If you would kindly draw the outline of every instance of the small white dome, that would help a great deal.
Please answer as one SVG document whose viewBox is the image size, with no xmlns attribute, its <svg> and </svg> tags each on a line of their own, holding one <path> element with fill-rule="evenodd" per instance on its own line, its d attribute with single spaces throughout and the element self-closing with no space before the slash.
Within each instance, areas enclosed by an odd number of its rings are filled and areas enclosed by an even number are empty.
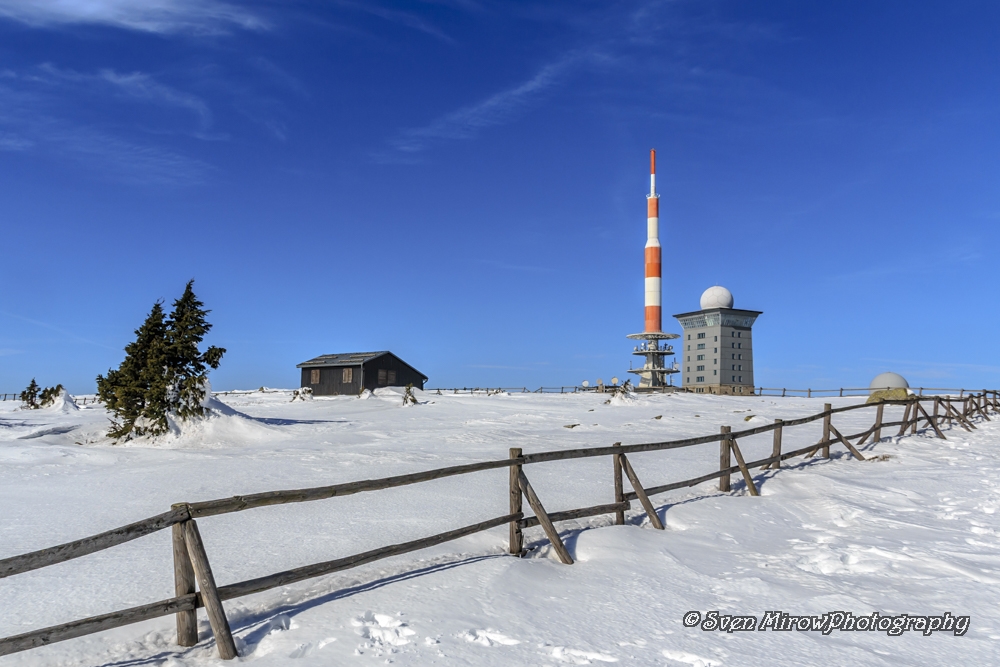
<svg viewBox="0 0 1000 667">
<path fill-rule="evenodd" d="M 722 308 L 732 308 L 734 303 L 733 294 L 727 289 L 720 286 L 714 286 L 707 289 L 702 295 L 700 301 L 701 309 Z"/>
<path fill-rule="evenodd" d="M 874 390 L 895 389 L 909 389 L 908 381 L 900 375 L 892 372 L 885 372 L 876 376 L 870 384 L 870 389 Z"/>
</svg>

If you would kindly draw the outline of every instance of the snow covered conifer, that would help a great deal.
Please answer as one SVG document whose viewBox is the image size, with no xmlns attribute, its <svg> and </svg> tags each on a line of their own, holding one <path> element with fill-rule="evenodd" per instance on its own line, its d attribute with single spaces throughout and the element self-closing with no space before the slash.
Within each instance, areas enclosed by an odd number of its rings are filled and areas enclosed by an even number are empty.
<svg viewBox="0 0 1000 667">
<path fill-rule="evenodd" d="M 218 368 L 225 349 L 210 346 L 203 354 L 198 347 L 211 326 L 205 318 L 208 312 L 192 291 L 193 281 L 189 281 L 182 296 L 176 300 L 169 318 L 165 314 L 160 301 L 156 302 L 142 326 L 136 330 L 136 340 L 125 347 L 126 357 L 117 370 L 109 370 L 107 377 L 97 376 L 98 393 L 108 410 L 114 415 L 108 435 L 117 440 L 128 440 L 135 437 L 164 435 L 169 429 L 168 415 L 172 414 L 182 420 L 195 416 L 203 416 L 207 367 Z"/>
<path fill-rule="evenodd" d="M 117 370 L 109 370 L 107 377 L 99 375 L 97 379 L 98 394 L 100 399 L 114 416 L 111 429 L 108 434 L 112 438 L 126 440 L 144 435 L 160 435 L 167 431 L 167 400 L 166 322 L 161 302 L 157 301 L 142 326 L 136 330 L 136 340 L 125 347 L 126 356 Z"/>
<path fill-rule="evenodd" d="M 63 390 L 62 384 L 58 384 L 54 387 L 48 387 L 42 390 L 39 396 L 40 407 L 48 407 L 52 405 Z"/>
<path fill-rule="evenodd" d="M 23 407 L 27 409 L 35 409 L 39 407 L 38 400 L 39 387 L 33 377 L 31 381 L 25 390 L 20 393 L 19 398 L 22 402 Z"/>
<path fill-rule="evenodd" d="M 212 326 L 205 318 L 210 311 L 203 308 L 203 303 L 197 299 L 192 288 L 194 280 L 187 282 L 183 295 L 174 302 L 174 307 L 167 322 L 166 350 L 169 386 L 168 398 L 170 411 L 182 419 L 205 415 L 205 409 L 202 404 L 205 397 L 205 382 L 207 378 L 207 367 L 217 369 L 226 350 L 215 346 L 209 347 L 203 354 L 199 349 L 199 345 Z"/>
</svg>

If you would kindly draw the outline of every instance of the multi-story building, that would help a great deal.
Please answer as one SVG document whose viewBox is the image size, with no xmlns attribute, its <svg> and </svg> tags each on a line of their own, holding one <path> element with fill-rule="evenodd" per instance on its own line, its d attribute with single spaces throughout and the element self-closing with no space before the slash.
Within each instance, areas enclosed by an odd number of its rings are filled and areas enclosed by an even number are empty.
<svg viewBox="0 0 1000 667">
<path fill-rule="evenodd" d="M 702 310 L 674 315 L 684 329 L 681 350 L 677 352 L 680 365 L 682 385 L 687 390 L 699 393 L 726 394 L 754 394 L 752 326 L 762 311 L 733 309 L 733 295 L 724 287 L 714 286 L 703 292 L 700 303 Z"/>
</svg>

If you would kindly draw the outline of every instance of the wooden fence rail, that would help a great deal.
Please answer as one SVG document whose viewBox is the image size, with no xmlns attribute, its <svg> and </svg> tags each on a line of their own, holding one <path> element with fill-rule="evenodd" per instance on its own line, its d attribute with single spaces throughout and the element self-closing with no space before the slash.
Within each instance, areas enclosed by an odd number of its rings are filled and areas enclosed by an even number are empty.
<svg viewBox="0 0 1000 667">
<path fill-rule="evenodd" d="M 856 459 L 865 460 L 859 449 L 870 436 L 873 444 L 881 441 L 882 429 L 900 426 L 899 435 L 916 432 L 921 422 L 939 438 L 946 438 L 940 425 L 957 423 L 967 431 L 976 429 L 975 420 L 991 421 L 990 414 L 1000 411 L 1000 392 L 985 390 L 959 397 L 916 396 L 904 401 L 889 401 L 832 408 L 829 403 L 821 413 L 738 431 L 724 425 L 718 434 L 663 442 L 586 448 L 525 454 L 513 447 L 507 459 L 467 464 L 396 476 L 306 489 L 275 491 L 200 502 L 174 504 L 168 512 L 109 531 L 61 545 L 0 560 L 0 579 L 99 552 L 169 527 L 173 530 L 175 597 L 0 639 L 0 656 L 167 615 L 176 614 L 178 643 L 185 647 L 198 643 L 196 608 L 205 607 L 221 658 L 230 660 L 238 654 L 221 602 L 418 550 L 508 524 L 510 528 L 510 553 L 523 554 L 523 529 L 541 525 L 561 562 L 574 563 L 554 526 L 555 522 L 613 513 L 617 524 L 622 524 L 632 501 L 639 500 L 653 528 L 664 529 L 650 496 L 719 479 L 720 491 L 730 491 L 730 476 L 740 473 L 751 496 L 758 492 L 750 470 L 779 468 L 783 460 L 819 452 L 828 459 L 831 445 L 843 445 Z M 458 529 L 325 562 L 309 565 L 237 583 L 217 587 L 195 519 L 260 507 L 333 498 L 500 468 L 510 468 L 509 513 Z M 548 512 L 530 484 L 523 466 L 556 461 L 607 456 L 612 457 L 616 502 L 585 508 Z M 720 468 L 700 477 L 645 488 L 627 455 L 708 444 L 720 442 Z M 820 442 L 782 453 L 782 437 L 788 428 L 823 420 L 823 434 Z M 844 436 L 832 423 L 832 415 L 868 408 L 876 408 L 875 424 L 861 432 Z M 745 461 L 738 441 L 767 432 L 773 432 L 772 456 L 749 462 Z M 901 421 L 882 421 L 887 404 L 905 407 Z M 535 516 L 524 516 L 521 499 L 527 500 Z M 633 491 L 624 492 L 624 478 L 628 478 Z M 924 402 L 933 402 L 932 413 L 922 406 Z"/>
</svg>

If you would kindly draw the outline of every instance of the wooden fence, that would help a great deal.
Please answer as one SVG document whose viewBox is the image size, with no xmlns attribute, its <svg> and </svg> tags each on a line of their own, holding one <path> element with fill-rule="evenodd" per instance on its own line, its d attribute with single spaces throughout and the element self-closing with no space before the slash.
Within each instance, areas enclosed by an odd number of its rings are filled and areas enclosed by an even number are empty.
<svg viewBox="0 0 1000 667">
<path fill-rule="evenodd" d="M 632 500 L 638 500 L 654 528 L 664 529 L 649 496 L 718 479 L 720 491 L 729 492 L 732 475 L 740 473 L 751 496 L 759 495 L 750 468 L 777 469 L 785 459 L 804 455 L 829 457 L 831 445 L 844 445 L 859 461 L 865 458 L 859 450 L 870 437 L 872 444 L 881 441 L 883 430 L 898 426 L 898 435 L 929 428 L 943 439 L 942 423 L 972 431 L 976 420 L 990 420 L 990 413 L 1000 411 L 1000 394 L 995 390 L 956 397 L 946 396 L 922 397 L 834 408 L 829 404 L 818 414 L 735 432 L 723 425 L 718 434 L 665 442 L 609 446 L 524 454 L 520 448 L 511 448 L 507 459 L 460 465 L 403 475 L 306 489 L 268 492 L 215 500 L 172 505 L 168 512 L 106 532 L 50 548 L 0 560 L 0 579 L 95 553 L 168 528 L 172 530 L 175 596 L 151 603 L 0 639 L 0 656 L 171 614 L 176 616 L 177 644 L 190 647 L 198 642 L 196 609 L 205 607 L 221 659 L 231 659 L 238 655 L 222 602 L 436 545 L 503 525 L 509 524 L 509 553 L 523 555 L 523 529 L 541 525 L 562 563 L 574 563 L 554 526 L 555 522 L 612 513 L 616 524 L 623 524 Z M 407 485 L 454 476 L 501 468 L 509 468 L 509 501 L 507 514 L 432 536 L 227 585 L 217 586 L 196 519 L 274 505 L 320 500 Z M 548 513 L 524 472 L 526 466 L 545 462 L 611 456 L 615 497 L 613 503 Z M 699 477 L 645 488 L 627 456 L 634 453 L 669 450 L 719 442 L 720 468 Z M 786 429 L 822 420 L 821 441 L 792 451 L 782 451 L 782 435 Z M 843 435 L 832 423 L 833 415 L 861 409 L 875 410 L 873 425 L 861 433 Z M 738 440 L 770 432 L 774 435 L 771 457 L 746 462 Z M 885 421 L 885 407 L 891 405 L 905 407 L 900 421 Z M 521 502 L 526 499 L 534 516 L 525 515 Z M 628 479 L 633 491 L 624 491 L 624 478 Z M 923 405 L 933 402 L 932 411 Z"/>
<path fill-rule="evenodd" d="M 757 387 L 754 393 L 759 396 L 804 397 L 808 398 L 837 395 L 841 397 L 850 396 L 868 396 L 874 389 L 870 387 L 861 388 L 813 389 L 769 388 Z M 919 396 L 934 395 L 958 394 L 959 398 L 964 397 L 967 390 L 958 388 L 931 388 L 919 387 L 910 389 Z M 883 389 L 893 389 L 887 387 Z"/>
</svg>

